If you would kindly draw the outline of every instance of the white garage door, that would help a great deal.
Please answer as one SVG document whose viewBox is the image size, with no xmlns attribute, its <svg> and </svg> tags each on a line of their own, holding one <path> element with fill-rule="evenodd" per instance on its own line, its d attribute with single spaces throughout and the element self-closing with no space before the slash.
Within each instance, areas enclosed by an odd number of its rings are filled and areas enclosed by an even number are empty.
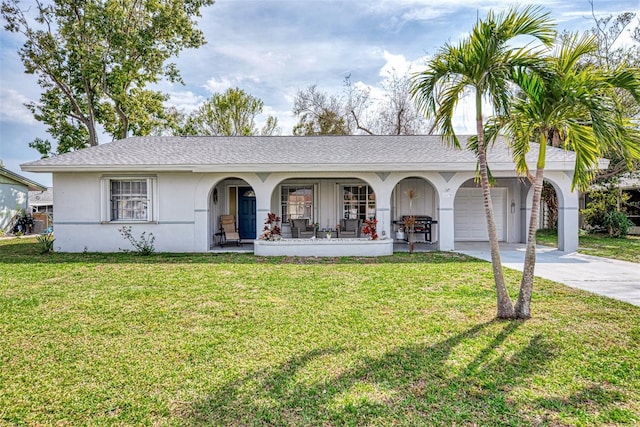
<svg viewBox="0 0 640 427">
<path fill-rule="evenodd" d="M 456 195 L 454 206 L 455 219 L 454 223 L 455 227 L 455 241 L 488 241 L 488 236 L 482 192 L 481 188 L 460 188 Z M 506 223 L 506 212 L 507 188 L 493 188 L 491 192 L 492 201 L 497 232 L 499 241 L 505 241 Z"/>
</svg>

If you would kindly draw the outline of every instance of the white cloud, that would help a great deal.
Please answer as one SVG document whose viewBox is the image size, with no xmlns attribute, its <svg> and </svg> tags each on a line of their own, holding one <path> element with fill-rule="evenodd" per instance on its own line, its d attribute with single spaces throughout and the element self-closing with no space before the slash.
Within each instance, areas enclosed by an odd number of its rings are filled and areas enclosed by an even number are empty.
<svg viewBox="0 0 640 427">
<path fill-rule="evenodd" d="M 169 92 L 170 99 L 166 101 L 166 105 L 173 107 L 183 112 L 188 113 L 195 111 L 204 100 L 204 97 L 196 94 L 191 91 L 184 91 L 180 92 L 177 91 L 173 92 Z"/>
<path fill-rule="evenodd" d="M 2 88 L 0 91 L 0 120 L 27 124 L 31 124 L 35 123 L 35 119 L 29 110 L 24 105 L 25 103 L 32 102 L 32 100 L 15 90 Z"/>
<path fill-rule="evenodd" d="M 417 72 L 423 69 L 426 62 L 426 56 L 420 57 L 413 60 L 409 60 L 402 54 L 393 54 L 385 50 L 383 53 L 383 58 L 386 62 L 380 69 L 379 75 L 385 79 L 394 74 L 399 75 L 409 74 Z"/>
<path fill-rule="evenodd" d="M 249 82 L 253 84 L 260 84 L 260 78 L 256 76 L 227 76 L 219 79 L 215 77 L 211 77 L 205 84 L 203 87 L 211 93 L 221 93 L 225 92 L 229 88 L 237 87 L 242 88 Z"/>
<path fill-rule="evenodd" d="M 209 92 L 214 93 L 218 93 L 223 92 L 227 89 L 236 85 L 238 83 L 234 83 L 228 78 L 217 79 L 213 77 L 208 80 L 204 86 Z"/>
<path fill-rule="evenodd" d="M 497 10 L 509 8 L 514 5 L 513 0 L 440 0 L 436 7 L 433 0 L 381 0 L 370 3 L 369 9 L 375 11 L 388 13 L 389 11 L 406 9 L 419 10 L 430 10 L 445 9 L 449 11 L 463 8 L 484 10 L 492 8 Z M 537 0 L 536 4 L 548 7 L 565 3 L 560 0 Z M 426 17 L 429 13 L 424 12 Z M 431 12 L 432 15 L 438 12 Z"/>
<path fill-rule="evenodd" d="M 367 10 L 379 16 L 387 16 L 387 28 L 397 29 L 408 23 L 413 22 L 425 23 L 446 20 L 452 22 L 452 29 L 456 28 L 454 22 L 464 14 L 477 13 L 482 17 L 490 10 L 500 12 L 514 6 L 513 0 L 440 0 L 435 7 L 433 0 L 379 0 L 367 5 Z M 564 6 L 566 2 L 559 0 L 537 0 L 535 4 L 550 9 Z"/>
</svg>

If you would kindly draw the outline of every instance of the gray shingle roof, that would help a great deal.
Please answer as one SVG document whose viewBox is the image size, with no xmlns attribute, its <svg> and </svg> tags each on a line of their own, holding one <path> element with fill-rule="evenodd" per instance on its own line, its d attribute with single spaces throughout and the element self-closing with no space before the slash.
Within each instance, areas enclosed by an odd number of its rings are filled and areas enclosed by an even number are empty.
<svg viewBox="0 0 640 427">
<path fill-rule="evenodd" d="M 53 204 L 53 187 L 49 187 L 44 191 L 29 191 L 28 200 L 30 206 L 44 206 Z"/>
<path fill-rule="evenodd" d="M 452 148 L 444 144 L 440 136 L 315 136 L 311 137 L 291 136 L 256 137 L 135 137 L 103 144 L 99 146 L 23 164 L 23 170 L 48 172 L 70 170 L 133 170 L 137 169 L 180 170 L 270 171 L 307 170 L 401 170 L 418 167 L 422 170 L 475 170 L 476 160 L 472 152 Z M 493 169 L 514 169 L 511 153 L 505 142 L 500 140 L 489 152 L 489 162 Z M 574 153 L 549 147 L 547 151 L 547 163 L 549 167 L 564 170 L 572 170 L 575 159 Z M 465 145 L 468 137 L 462 135 L 460 144 Z M 530 154 L 533 163 L 537 149 Z"/>
</svg>

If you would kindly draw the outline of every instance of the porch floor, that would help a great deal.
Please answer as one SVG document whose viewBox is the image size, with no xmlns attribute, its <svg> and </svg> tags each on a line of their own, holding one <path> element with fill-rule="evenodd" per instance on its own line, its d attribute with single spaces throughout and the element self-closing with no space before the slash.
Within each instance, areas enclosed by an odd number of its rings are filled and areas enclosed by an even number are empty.
<svg viewBox="0 0 640 427">
<path fill-rule="evenodd" d="M 216 245 L 210 248 L 209 253 L 253 253 L 254 251 L 253 244 L 253 240 L 241 240 L 241 244 L 239 246 L 234 244 L 225 244 L 224 246 Z"/>
</svg>

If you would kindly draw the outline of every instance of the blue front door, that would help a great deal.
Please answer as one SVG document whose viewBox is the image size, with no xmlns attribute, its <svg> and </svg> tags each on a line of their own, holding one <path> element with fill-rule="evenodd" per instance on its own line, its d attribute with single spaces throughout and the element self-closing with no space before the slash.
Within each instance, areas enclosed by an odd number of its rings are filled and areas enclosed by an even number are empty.
<svg viewBox="0 0 640 427">
<path fill-rule="evenodd" d="M 238 190 L 239 196 L 238 200 L 239 216 L 239 233 L 241 239 L 256 239 L 256 200 L 255 195 L 250 187 L 240 187 Z"/>
</svg>

